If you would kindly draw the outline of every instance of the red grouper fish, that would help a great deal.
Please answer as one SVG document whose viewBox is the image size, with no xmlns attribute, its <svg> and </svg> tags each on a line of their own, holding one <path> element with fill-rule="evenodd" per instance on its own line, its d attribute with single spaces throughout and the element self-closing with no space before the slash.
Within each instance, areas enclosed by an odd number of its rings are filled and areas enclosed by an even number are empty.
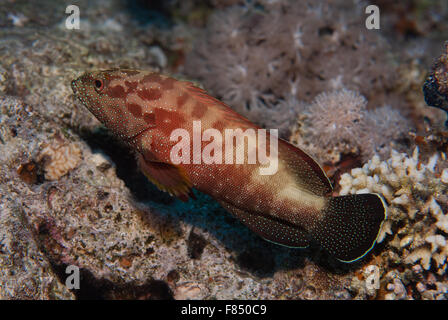
<svg viewBox="0 0 448 320">
<path fill-rule="evenodd" d="M 102 123 L 136 152 L 140 169 L 158 188 L 184 200 L 191 196 L 193 187 L 211 196 L 252 230 L 268 241 L 289 247 L 300 248 L 307 247 L 311 241 L 316 242 L 333 256 L 344 262 L 352 262 L 364 256 L 374 246 L 386 214 L 386 206 L 381 196 L 374 194 L 360 194 L 332 197 L 332 187 L 327 177 L 319 165 L 303 151 L 255 125 L 223 103 L 189 82 L 177 80 L 154 72 L 114 69 L 87 73 L 72 82 L 72 88 L 76 96 Z M 254 160 L 258 153 L 258 162 Z"/>
</svg>

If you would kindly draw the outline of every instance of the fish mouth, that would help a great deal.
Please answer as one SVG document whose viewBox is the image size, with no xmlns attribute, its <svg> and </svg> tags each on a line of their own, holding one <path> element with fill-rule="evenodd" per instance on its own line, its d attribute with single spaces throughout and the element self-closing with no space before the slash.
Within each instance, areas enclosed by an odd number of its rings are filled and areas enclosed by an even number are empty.
<svg viewBox="0 0 448 320">
<path fill-rule="evenodd" d="M 76 82 L 74 79 L 72 82 L 71 80 L 71 86 L 72 90 L 76 96 L 77 93 Z"/>
</svg>

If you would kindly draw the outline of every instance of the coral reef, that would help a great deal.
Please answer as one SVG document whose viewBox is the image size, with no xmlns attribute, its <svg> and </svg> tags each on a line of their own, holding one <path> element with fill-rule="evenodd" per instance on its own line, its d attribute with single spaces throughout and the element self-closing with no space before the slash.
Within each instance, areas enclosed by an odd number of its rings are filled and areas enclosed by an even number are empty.
<svg viewBox="0 0 448 320">
<path fill-rule="evenodd" d="M 426 11 L 417 5 L 402 18 L 399 12 L 406 4 L 384 4 L 384 29 L 369 33 L 364 27 L 363 1 L 297 1 L 243 0 L 171 1 L 161 4 L 162 17 L 144 15 L 158 4 L 144 2 L 145 10 L 132 9 L 122 1 L 100 1 L 101 6 L 86 0 L 76 1 L 82 10 L 81 30 L 65 30 L 63 15 L 65 3 L 42 1 L 41 10 L 35 11 L 35 3 L 19 0 L 2 3 L 0 13 L 0 299 L 367 299 L 447 299 L 447 293 L 448 166 L 446 133 L 430 125 L 445 121 L 440 110 L 426 107 L 421 92 L 428 52 L 440 50 L 440 37 L 429 33 L 446 34 L 448 24 L 440 4 Z M 331 260 L 325 253 L 314 248 L 295 250 L 270 244 L 256 236 L 209 198 L 197 192 L 197 200 L 183 203 L 156 190 L 138 170 L 133 155 L 105 131 L 83 106 L 74 101 L 69 82 L 87 70 L 113 67 L 136 68 L 171 73 L 186 79 L 195 79 L 213 94 L 262 126 L 279 128 L 281 136 L 287 138 L 293 130 L 292 140 L 324 162 L 332 163 L 342 160 L 345 153 L 354 153 L 359 164 L 349 163 L 335 193 L 377 192 L 383 194 L 389 205 L 388 218 L 372 254 L 349 266 Z M 79 266 L 82 278 L 80 290 L 68 290 L 64 283 L 67 265 Z M 396 24 L 404 39 L 389 46 L 385 40 L 389 24 Z M 379 267 L 380 286 L 378 290 L 367 286 L 368 266 Z M 416 26 L 405 23 L 410 15 L 416 15 Z M 404 135 L 413 138 L 402 145 L 399 140 Z M 412 156 L 413 141 L 419 146 Z M 415 30 L 415 39 L 405 40 Z M 418 131 L 407 135 L 415 126 Z"/>
<path fill-rule="evenodd" d="M 14 264 L 8 262 L 1 272 L 8 280 L 19 265 L 28 265 L 32 257 L 45 259 L 30 270 L 29 277 L 40 272 L 51 280 L 34 283 L 31 289 L 44 294 L 26 296 L 37 298 L 90 298 L 119 299 L 123 298 L 248 299 L 295 299 L 299 298 L 348 299 L 350 295 L 346 288 L 351 276 L 344 274 L 330 274 L 315 261 L 327 259 L 321 251 L 287 249 L 272 245 L 256 236 L 206 196 L 197 194 L 197 200 L 184 204 L 156 190 L 138 170 L 133 155 L 99 126 L 85 108 L 73 100 L 69 85 L 71 80 L 86 70 L 120 66 L 145 69 L 153 68 L 166 73 L 179 63 L 174 53 L 184 48 L 180 39 L 184 34 L 131 28 L 121 13 L 111 20 L 107 15 L 110 6 L 100 9 L 91 8 L 79 31 L 67 31 L 57 24 L 48 29 L 40 29 L 36 39 L 36 31 L 25 26 L 0 31 L 0 87 L 1 91 L 0 108 L 0 201 L 2 205 L 1 230 L 8 230 L 8 235 L 0 239 L 0 259 L 7 259 L 14 252 Z M 68 291 L 64 284 L 66 265 L 79 266 L 82 275 L 81 290 Z M 19 211 L 24 223 L 12 230 L 6 224 Z M 20 237 L 23 250 L 10 246 L 6 239 Z M 2 298 L 25 297 L 25 293 L 12 296 L 2 292 Z M 27 279 L 21 272 L 19 284 Z M 115 24 L 113 34 L 106 29 Z M 29 258 L 17 252 L 30 252 Z"/>
<path fill-rule="evenodd" d="M 66 130 L 64 139 L 78 144 L 83 157 L 78 166 L 56 180 L 38 179 L 31 184 L 23 180 L 16 170 L 21 164 L 33 161 L 43 170 L 44 163 L 37 161 L 41 151 L 41 140 L 53 144 L 56 138 L 50 129 L 57 128 L 57 121 L 42 121 L 38 108 L 23 114 L 22 108 L 31 108 L 10 97 L 2 106 L 2 132 L 10 132 L 9 128 L 19 128 L 16 135 L 3 135 L 2 153 L 0 157 L 0 170 L 2 214 L 9 218 L 13 208 L 20 211 L 26 224 L 26 232 L 34 235 L 58 276 L 64 279 L 65 275 L 59 270 L 70 264 L 78 266 L 82 271 L 81 291 L 72 290 L 76 298 L 130 298 L 129 291 L 141 293 L 140 298 L 219 299 L 242 298 L 249 299 L 264 298 L 293 297 L 333 298 L 335 293 L 348 299 L 349 293 L 343 288 L 348 276 L 335 276 L 330 280 L 320 282 L 312 279 L 326 277 L 325 270 L 319 269 L 308 259 L 304 259 L 303 251 L 283 250 L 258 238 L 206 197 L 199 195 L 197 201 L 185 204 L 166 197 L 151 187 L 138 172 L 132 154 L 123 159 L 127 151 L 108 140 L 103 148 L 109 156 L 95 152 L 72 130 Z M 136 201 L 131 189 L 144 193 L 144 200 Z M 124 180 L 118 177 L 122 167 L 131 168 Z M 42 296 L 42 298 L 62 298 L 73 297 L 72 292 L 65 295 Z M 305 266 L 304 270 L 288 271 L 297 264 Z M 35 290 L 48 290 L 44 283 L 35 285 Z M 307 282 L 306 291 L 296 291 Z M 54 285 L 59 289 L 61 285 L 56 278 Z M 15 230 L 9 237 L 20 235 Z M 24 258 L 17 257 L 15 266 Z M 9 231 L 3 223 L 0 229 Z M 87 295 L 88 292 L 96 292 L 96 296 Z M 310 268 L 314 269 L 313 273 L 305 273 Z M 13 270 L 9 266 L 5 272 Z"/>
<path fill-rule="evenodd" d="M 383 162 L 376 155 L 361 168 L 352 169 L 350 173 L 342 174 L 340 181 L 340 195 L 348 194 L 373 192 L 382 194 L 389 205 L 386 219 L 378 239 L 381 244 L 386 238 L 391 250 L 383 253 L 380 263 L 391 267 L 401 265 L 407 266 L 404 271 L 392 270 L 382 278 L 388 283 L 387 287 L 390 292 L 385 298 L 405 298 L 409 296 L 406 289 L 403 293 L 403 289 L 399 281 L 405 281 L 407 289 L 416 284 L 416 280 L 429 276 L 434 277 L 437 290 L 431 293 L 432 298 L 447 298 L 448 288 L 446 284 L 447 250 L 448 213 L 446 205 L 448 201 L 448 184 L 440 179 L 442 170 L 440 168 L 446 164 L 445 154 L 434 154 L 424 163 L 419 158 L 419 149 L 416 147 L 411 157 L 404 153 L 399 153 L 393 150 L 390 158 Z M 418 294 L 414 291 L 415 296 L 423 295 L 423 288 Z M 395 277 L 388 274 L 394 271 Z M 420 270 L 417 276 L 415 270 Z"/>
</svg>

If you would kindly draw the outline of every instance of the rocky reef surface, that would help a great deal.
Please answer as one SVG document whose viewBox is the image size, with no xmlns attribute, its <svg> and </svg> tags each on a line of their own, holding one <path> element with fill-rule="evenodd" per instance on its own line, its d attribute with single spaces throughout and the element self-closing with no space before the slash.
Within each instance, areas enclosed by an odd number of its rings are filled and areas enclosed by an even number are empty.
<svg viewBox="0 0 448 320">
<path fill-rule="evenodd" d="M 66 30 L 65 25 L 65 4 L 43 1 L 46 14 L 34 12 L 25 0 L 3 5 L 0 11 L 0 196 L 0 299 L 386 299 L 446 299 L 448 295 L 446 271 L 447 261 L 447 138 L 444 111 L 426 107 L 421 89 L 426 71 L 435 55 L 424 60 L 411 39 L 397 51 L 387 45 L 387 36 L 372 33 L 359 42 L 357 30 L 364 16 L 354 19 L 359 9 L 349 6 L 350 20 L 343 14 L 342 1 L 336 7 L 309 7 L 309 13 L 291 29 L 292 14 L 285 14 L 283 9 L 293 2 L 248 1 L 208 1 L 205 6 L 188 1 L 174 1 L 169 5 L 137 11 L 120 1 L 79 2 L 81 13 L 81 30 Z M 156 189 L 138 170 L 133 154 L 118 141 L 80 104 L 73 99 L 69 82 L 87 70 L 113 67 L 149 69 L 200 82 L 205 88 L 260 125 L 279 125 L 284 136 L 320 160 L 334 183 L 336 193 L 377 192 L 384 195 L 389 205 L 388 217 L 378 244 L 368 256 L 354 264 L 344 264 L 332 259 L 318 248 L 295 250 L 274 245 L 259 238 L 207 196 L 196 193 L 197 200 L 184 203 Z M 439 21 L 432 22 L 439 27 L 427 27 L 428 16 L 415 13 L 415 27 L 397 27 L 398 33 L 416 31 L 429 48 L 444 49 L 439 34 L 448 29 Z M 69 289 L 65 284 L 69 265 L 80 267 L 81 289 Z M 372 290 L 367 281 L 371 265 L 378 268 L 380 288 Z M 267 21 L 278 21 L 275 30 L 283 37 L 266 39 Z M 394 25 L 401 9 L 387 7 L 385 22 Z M 347 52 L 351 54 L 335 69 L 335 61 Z M 349 131 L 341 131 L 328 125 L 335 122 Z M 365 70 L 353 68 L 353 63 L 369 66 Z M 326 132 L 333 140 L 323 140 L 319 132 Z M 206 30 L 215 30 L 221 37 L 216 39 Z M 259 27 L 259 33 L 250 33 L 250 25 Z M 246 43 L 244 51 L 238 51 L 238 43 Z M 284 79 L 280 76 L 288 67 L 291 71 Z M 251 61 L 247 58 L 254 54 L 260 59 Z M 220 69 L 219 61 L 231 67 Z M 375 58 L 385 64 L 378 68 Z M 317 24 L 319 13 L 325 18 Z"/>
</svg>

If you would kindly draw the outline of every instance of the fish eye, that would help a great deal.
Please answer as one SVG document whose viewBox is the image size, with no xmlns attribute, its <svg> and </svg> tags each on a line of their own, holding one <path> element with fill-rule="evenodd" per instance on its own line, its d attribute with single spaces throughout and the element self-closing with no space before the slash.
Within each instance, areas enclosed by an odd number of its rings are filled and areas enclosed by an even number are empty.
<svg viewBox="0 0 448 320">
<path fill-rule="evenodd" d="M 95 79 L 94 82 L 94 86 L 97 92 L 99 92 L 104 88 L 104 84 L 103 80 L 99 79 Z"/>
</svg>

